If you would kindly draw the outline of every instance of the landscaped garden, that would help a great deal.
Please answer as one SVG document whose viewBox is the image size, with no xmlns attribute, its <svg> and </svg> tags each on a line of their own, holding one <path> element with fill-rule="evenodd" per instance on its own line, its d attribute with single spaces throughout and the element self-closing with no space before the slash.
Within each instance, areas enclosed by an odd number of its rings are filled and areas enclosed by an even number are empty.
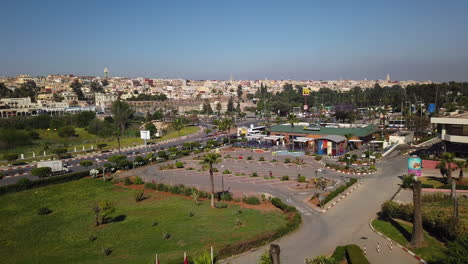
<svg viewBox="0 0 468 264">
<path fill-rule="evenodd" d="M 181 260 L 184 252 L 191 256 L 197 255 L 213 246 L 216 252 L 225 248 L 224 252 L 230 252 L 232 245 L 241 243 L 246 240 L 251 241 L 281 229 L 287 230 L 287 220 L 284 213 L 275 209 L 264 211 L 245 208 L 238 204 L 228 204 L 227 208 L 221 207 L 211 209 L 209 201 L 196 202 L 190 197 L 152 190 L 147 190 L 140 196 L 141 190 L 135 190 L 123 185 L 117 185 L 97 179 L 86 178 L 76 181 L 1 195 L 0 200 L 0 233 L 0 253 L 3 263 L 151 263 L 155 253 L 159 254 L 162 263 L 173 263 Z M 286 211 L 293 210 L 279 203 L 277 207 Z"/>
</svg>

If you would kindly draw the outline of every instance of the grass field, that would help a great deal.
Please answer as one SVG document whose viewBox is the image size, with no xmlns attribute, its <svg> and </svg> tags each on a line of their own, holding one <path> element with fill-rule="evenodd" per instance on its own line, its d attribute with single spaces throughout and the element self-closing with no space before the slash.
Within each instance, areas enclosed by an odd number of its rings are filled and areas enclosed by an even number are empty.
<svg viewBox="0 0 468 264">
<path fill-rule="evenodd" d="M 409 248 L 418 255 L 420 256 L 429 263 L 436 263 L 445 256 L 444 252 L 445 246 L 440 242 L 436 239 L 424 232 L 425 246 L 421 248 L 413 248 L 409 247 L 409 243 L 411 239 L 412 228 L 412 224 L 401 220 L 396 220 L 393 223 L 389 221 L 385 220 L 376 219 L 371 222 L 374 228 L 393 240 L 404 246 Z"/>
<path fill-rule="evenodd" d="M 35 152 L 37 156 L 43 155 L 44 146 L 48 146 L 49 150 L 46 152 L 51 155 L 51 150 L 60 147 L 67 147 L 68 151 L 74 151 L 75 146 L 78 151 L 82 151 L 82 147 L 85 146 L 86 150 L 90 150 L 91 144 L 96 149 L 98 143 L 105 143 L 108 145 L 105 149 L 118 148 L 117 139 L 114 137 L 108 138 L 104 138 L 88 133 L 84 128 L 76 128 L 75 131 L 78 136 L 76 137 L 63 138 L 58 136 L 57 131 L 49 130 L 36 130 L 40 136 L 40 140 L 33 140 L 33 145 L 20 146 L 12 149 L 0 151 L 0 159 L 4 153 L 12 153 L 25 154 L 25 158 L 32 158 L 32 152 Z M 183 128 L 180 132 L 175 131 L 171 131 L 162 137 L 157 139 L 150 140 L 147 142 L 155 142 L 173 138 L 190 134 L 197 132 L 200 128 L 193 126 Z M 121 138 L 121 147 L 143 144 L 144 142 L 138 137 L 128 136 Z"/>
<path fill-rule="evenodd" d="M 444 215 L 452 215 L 453 211 L 453 202 L 451 198 L 448 198 L 447 194 L 447 199 L 430 201 L 423 201 L 422 206 L 423 204 L 423 214 L 431 212 L 443 212 Z M 464 197 L 459 197 L 458 201 L 459 219 L 463 224 L 464 226 L 468 226 L 468 199 Z M 428 195 L 424 197 L 432 197 Z"/>
<path fill-rule="evenodd" d="M 264 212 L 232 205 L 224 209 L 211 209 L 208 201 L 196 206 L 193 201 L 187 198 L 161 193 L 152 193 L 148 199 L 137 203 L 134 198 L 135 191 L 93 179 L 82 180 L 0 196 L 0 234 L 0 253 L 3 263 L 150 263 L 155 253 L 159 253 L 163 264 L 168 260 L 182 257 L 184 251 L 191 255 L 208 249 L 211 244 L 216 250 L 225 245 L 241 241 L 272 230 L 286 223 L 285 217 L 279 212 Z M 124 219 L 95 228 L 92 208 L 95 203 L 105 199 L 114 202 L 116 212 L 111 216 Z M 37 210 L 41 207 L 47 207 L 53 211 L 50 215 L 38 216 Z M 103 252 L 104 248 L 111 248 L 114 252 L 109 256 L 105 256 Z M 235 226 L 238 218 L 244 223 L 241 227 Z M 93 243 L 89 239 L 90 235 L 94 235 L 98 238 Z M 168 239 L 162 238 L 164 233 L 168 233 L 172 236 Z M 154 221 L 158 222 L 156 226 L 152 226 Z M 188 216 L 191 211 L 195 216 Z"/>
</svg>

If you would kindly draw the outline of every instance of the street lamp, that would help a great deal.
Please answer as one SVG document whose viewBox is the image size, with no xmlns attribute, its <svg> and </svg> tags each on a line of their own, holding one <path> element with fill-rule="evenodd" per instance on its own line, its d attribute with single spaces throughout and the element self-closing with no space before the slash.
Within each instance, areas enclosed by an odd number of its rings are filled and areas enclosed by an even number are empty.
<svg viewBox="0 0 468 264">
<path fill-rule="evenodd" d="M 221 176 L 222 174 L 222 191 L 224 194 L 224 172 L 222 172 Z M 224 168 L 224 165 L 221 165 L 221 168 Z"/>
</svg>

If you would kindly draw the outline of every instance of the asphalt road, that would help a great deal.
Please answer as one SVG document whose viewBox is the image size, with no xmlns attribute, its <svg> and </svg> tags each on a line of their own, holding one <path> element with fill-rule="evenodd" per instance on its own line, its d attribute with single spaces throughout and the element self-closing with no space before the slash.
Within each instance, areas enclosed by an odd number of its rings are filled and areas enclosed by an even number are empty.
<svg viewBox="0 0 468 264">
<path fill-rule="evenodd" d="M 281 246 L 281 257 L 282 263 L 304 263 L 305 258 L 313 258 L 314 256 L 330 254 L 337 245 L 344 245 L 352 243 L 369 248 L 368 258 L 373 263 L 416 263 L 414 259 L 397 247 L 390 251 L 385 246 L 386 241 L 370 230 L 368 223 L 380 209 L 381 204 L 392 197 L 397 190 L 401 181 L 398 177 L 405 173 L 406 156 L 393 155 L 378 164 L 379 172 L 373 175 L 364 176 L 358 189 L 325 213 L 321 213 L 305 205 L 303 201 L 313 193 L 311 189 L 299 190 L 292 188 L 297 182 L 292 183 L 267 180 L 262 179 L 271 169 L 277 178 L 285 173 L 296 176 L 299 171 L 303 175 L 313 177 L 315 170 L 321 166 L 310 158 L 305 166 L 274 164 L 267 162 L 252 161 L 229 159 L 224 159 L 222 164 L 216 165 L 220 172 L 227 168 L 234 174 L 238 172 L 257 171 L 260 177 L 253 179 L 248 174 L 242 176 L 215 174 L 215 190 L 221 190 L 222 179 L 224 178 L 224 187 L 234 193 L 242 193 L 247 195 L 253 193 L 266 193 L 280 198 L 284 201 L 295 206 L 303 216 L 303 223 L 298 231 L 274 242 Z M 209 178 L 206 171 L 188 170 L 184 169 L 163 171 L 156 169 L 155 166 L 141 167 L 137 173 L 143 176 L 146 181 L 159 181 L 171 184 L 183 184 L 209 190 Z M 263 247 L 224 261 L 223 263 L 241 264 L 246 263 L 256 263 L 258 258 L 267 248 Z M 326 176 L 339 181 L 343 175 L 329 170 Z M 375 248 L 377 243 L 381 243 L 382 251 L 377 254 Z M 197 163 L 186 160 L 186 167 L 190 167 Z"/>
</svg>

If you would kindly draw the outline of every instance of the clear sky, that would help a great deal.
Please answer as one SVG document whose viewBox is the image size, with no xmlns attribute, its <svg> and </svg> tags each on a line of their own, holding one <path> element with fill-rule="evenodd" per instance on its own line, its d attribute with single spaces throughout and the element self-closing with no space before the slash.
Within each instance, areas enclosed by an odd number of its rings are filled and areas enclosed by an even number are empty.
<svg viewBox="0 0 468 264">
<path fill-rule="evenodd" d="M 132 1 L 82 0 L 78 1 L 60 0 L 2 1 L 0 31 L 0 76 L 21 74 L 40 75 L 54 74 L 103 75 L 103 68 L 108 66 L 111 76 L 204 79 L 245 79 L 384 79 L 388 72 L 394 80 L 468 80 L 468 0 L 391 0 L 319 0 L 290 1 L 262 0 L 200 0 Z"/>
</svg>

